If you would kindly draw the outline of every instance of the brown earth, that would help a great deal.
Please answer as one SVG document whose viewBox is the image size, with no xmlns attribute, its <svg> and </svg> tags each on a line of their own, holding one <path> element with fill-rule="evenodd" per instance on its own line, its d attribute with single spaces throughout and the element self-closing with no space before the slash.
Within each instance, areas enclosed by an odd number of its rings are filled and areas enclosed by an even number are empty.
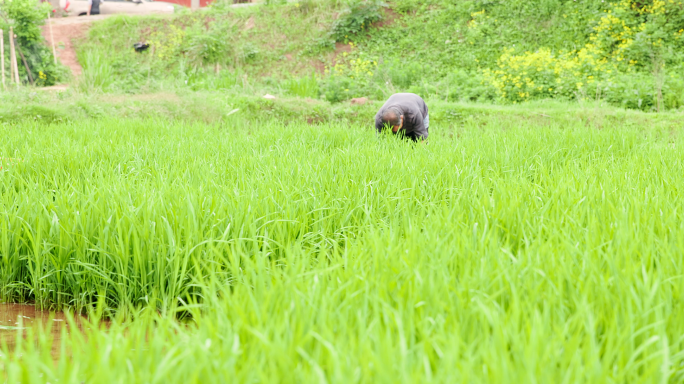
<svg viewBox="0 0 684 384">
<path fill-rule="evenodd" d="M 366 97 L 362 97 L 358 98 L 352 98 L 351 101 L 351 105 L 365 105 L 368 101 L 369 99 Z"/>
<path fill-rule="evenodd" d="M 315 72 L 322 75 L 325 73 L 325 63 L 317 59 L 310 61 L 309 65 L 314 68 Z"/>
<path fill-rule="evenodd" d="M 384 12 L 384 16 L 382 20 L 374 24 L 375 27 L 380 28 L 386 27 L 390 27 L 395 24 L 397 17 L 398 19 L 401 15 L 396 12 L 390 8 L 385 8 L 383 14 Z"/>
<path fill-rule="evenodd" d="M 332 60 L 333 65 L 337 64 L 338 62 L 337 58 L 344 53 L 348 53 L 352 51 L 353 49 L 352 45 L 342 43 L 340 42 L 336 42 L 335 44 L 335 48 Z"/>
<path fill-rule="evenodd" d="M 254 18 L 252 15 L 247 21 L 245 24 L 244 30 L 249 30 L 254 28 L 255 27 L 255 23 Z"/>
<path fill-rule="evenodd" d="M 42 33 L 47 42 L 48 47 L 52 48 L 52 44 L 54 40 L 56 55 L 61 63 L 70 68 L 72 74 L 76 77 L 81 74 L 82 68 L 78 62 L 74 43 L 80 39 L 84 38 L 93 21 L 104 19 L 108 15 L 99 15 L 95 16 L 70 17 L 64 18 L 52 19 L 49 25 L 42 26 Z M 52 35 L 50 31 L 50 25 L 52 26 Z"/>
<path fill-rule="evenodd" d="M 62 337 L 62 328 L 68 333 L 75 327 L 79 332 L 84 330 L 84 317 L 77 315 L 73 316 L 74 323 L 69 323 L 66 314 L 62 312 L 41 311 L 33 305 L 25 304 L 18 304 L 0 303 L 0 343 L 7 345 L 12 351 L 16 346 L 17 337 L 17 332 L 21 332 L 23 336 L 26 336 L 26 330 L 30 328 L 50 330 L 50 334 L 53 340 L 51 352 L 53 358 L 58 358 L 60 350 L 60 341 Z"/>
</svg>

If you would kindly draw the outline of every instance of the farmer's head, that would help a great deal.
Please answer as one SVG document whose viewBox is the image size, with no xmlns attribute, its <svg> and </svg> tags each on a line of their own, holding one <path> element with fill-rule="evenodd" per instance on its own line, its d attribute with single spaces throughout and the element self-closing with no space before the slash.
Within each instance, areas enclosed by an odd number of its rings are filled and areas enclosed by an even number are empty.
<svg viewBox="0 0 684 384">
<path fill-rule="evenodd" d="M 403 116 L 399 110 L 399 109 L 392 107 L 386 109 L 383 113 L 381 117 L 383 123 L 392 127 L 392 131 L 395 133 L 402 128 L 403 124 Z"/>
</svg>

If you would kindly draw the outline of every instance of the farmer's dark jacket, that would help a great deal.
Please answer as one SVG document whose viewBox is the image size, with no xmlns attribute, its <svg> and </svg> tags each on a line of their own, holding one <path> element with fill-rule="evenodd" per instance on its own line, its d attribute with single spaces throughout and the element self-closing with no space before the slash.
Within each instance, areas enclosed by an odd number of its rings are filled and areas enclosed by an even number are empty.
<svg viewBox="0 0 684 384">
<path fill-rule="evenodd" d="M 397 108 L 404 116 L 403 128 L 396 133 L 402 132 L 407 137 L 413 139 L 422 138 L 427 140 L 428 134 L 428 130 L 424 123 L 425 119 L 428 115 L 428 107 L 421 97 L 415 94 L 409 93 L 399 93 L 391 96 L 378 112 L 375 117 L 375 126 L 378 132 L 382 131 L 384 124 L 381 118 L 386 109 L 393 107 Z"/>
</svg>

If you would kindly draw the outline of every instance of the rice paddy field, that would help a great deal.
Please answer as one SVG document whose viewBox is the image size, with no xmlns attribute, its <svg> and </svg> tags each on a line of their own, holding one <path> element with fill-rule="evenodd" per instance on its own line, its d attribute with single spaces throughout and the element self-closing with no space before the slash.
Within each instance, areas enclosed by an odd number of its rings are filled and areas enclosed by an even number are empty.
<svg viewBox="0 0 684 384">
<path fill-rule="evenodd" d="M 429 145 L 407 143 L 358 125 L 286 123 L 269 119 L 256 123 L 237 118 L 221 124 L 106 118 L 48 125 L 32 122 L 0 127 L 0 298 L 4 302 L 30 302 L 39 308 L 61 310 L 90 316 L 80 331 L 62 332 L 59 338 L 43 327 L 16 330 L 0 347 L 0 381 L 10 383 L 226 383 L 413 383 L 417 382 L 484 383 L 676 383 L 684 381 L 684 156 L 681 124 L 674 128 L 637 118 L 629 124 L 589 125 L 580 119 L 522 118 L 494 115 L 465 119 L 455 128 L 432 126 Z"/>
</svg>

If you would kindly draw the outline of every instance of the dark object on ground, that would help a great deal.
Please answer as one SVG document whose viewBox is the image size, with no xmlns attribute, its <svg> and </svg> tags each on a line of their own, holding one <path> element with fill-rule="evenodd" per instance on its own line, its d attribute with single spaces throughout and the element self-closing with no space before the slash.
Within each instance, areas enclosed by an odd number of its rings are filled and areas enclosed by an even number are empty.
<svg viewBox="0 0 684 384">
<path fill-rule="evenodd" d="M 133 46 L 136 52 L 142 52 L 148 49 L 149 48 L 149 44 L 145 43 L 142 43 L 138 42 L 140 43 L 135 43 Z"/>
</svg>

